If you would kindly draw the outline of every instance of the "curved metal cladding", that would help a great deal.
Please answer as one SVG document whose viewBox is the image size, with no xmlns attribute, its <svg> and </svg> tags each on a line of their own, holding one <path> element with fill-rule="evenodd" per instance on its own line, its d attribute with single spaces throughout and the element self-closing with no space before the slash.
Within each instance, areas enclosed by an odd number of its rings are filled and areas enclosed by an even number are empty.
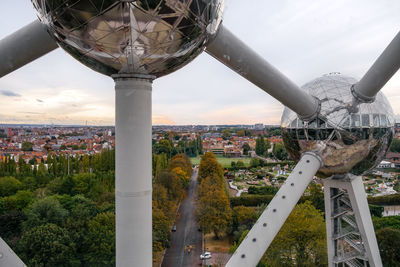
<svg viewBox="0 0 400 267">
<path fill-rule="evenodd" d="M 364 103 L 354 107 L 351 86 L 357 83 L 356 79 L 338 74 L 329 74 L 316 79 L 306 84 L 301 88 L 321 100 L 321 111 L 317 119 L 307 122 L 300 120 L 294 112 L 287 108 L 283 112 L 281 124 L 283 131 L 283 139 L 289 155 L 295 160 L 299 160 L 302 153 L 308 151 L 318 151 L 325 164 L 319 171 L 320 176 L 349 173 L 360 175 L 374 167 L 382 160 L 390 145 L 394 132 L 394 117 L 392 109 L 386 97 L 381 93 L 377 94 L 375 102 L 371 103 Z"/>
<path fill-rule="evenodd" d="M 39 19 L 46 25 L 60 46 L 79 61 L 96 71 L 106 75 L 129 73 L 152 75 L 158 77 L 168 74 L 187 64 L 203 51 L 205 44 L 217 31 L 222 19 L 224 0 L 140 0 L 134 1 L 112 0 L 95 1 L 91 0 L 31 0 L 38 13 Z"/>
</svg>

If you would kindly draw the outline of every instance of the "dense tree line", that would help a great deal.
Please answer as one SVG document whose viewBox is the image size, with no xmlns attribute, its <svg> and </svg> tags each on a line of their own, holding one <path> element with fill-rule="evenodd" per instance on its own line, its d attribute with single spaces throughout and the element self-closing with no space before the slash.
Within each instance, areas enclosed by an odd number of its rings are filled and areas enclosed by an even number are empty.
<svg viewBox="0 0 400 267">
<path fill-rule="evenodd" d="M 48 155 L 46 163 L 42 162 L 36 166 L 31 166 L 21 160 L 17 163 L 8 156 L 0 166 L 4 174 L 0 178 L 0 235 L 12 248 L 28 266 L 115 266 L 115 236 L 114 159 L 114 150 L 105 150 L 97 155 L 74 158 L 70 157 L 70 168 L 68 176 L 68 158 L 64 156 Z M 169 159 L 165 154 L 153 155 L 153 251 L 158 252 L 169 246 L 171 227 L 175 220 L 178 203 L 185 195 L 185 190 L 189 185 L 192 169 L 190 161 L 184 154 L 178 154 Z"/>
<path fill-rule="evenodd" d="M 43 158 L 38 165 L 36 158 L 27 163 L 20 156 L 17 161 L 12 157 L 6 155 L 0 163 L 0 177 L 6 176 L 23 177 L 29 177 L 40 178 L 44 184 L 45 184 L 55 177 L 61 177 L 70 174 L 75 174 L 91 172 L 103 172 L 114 171 L 115 167 L 115 150 L 105 149 L 100 153 L 92 155 L 82 155 L 84 156 L 75 155 L 48 153 L 46 161 Z"/>
<path fill-rule="evenodd" d="M 170 246 L 171 228 L 176 218 L 176 213 L 179 202 L 184 198 L 186 188 L 189 186 L 192 169 L 191 163 L 188 157 L 184 154 L 176 154 L 167 164 L 167 157 L 165 154 L 153 155 L 153 172 L 154 176 L 153 183 L 153 208 L 152 212 L 153 218 L 153 252 L 158 252 Z"/>
<path fill-rule="evenodd" d="M 178 135 L 175 136 L 180 138 L 177 140 L 173 139 L 177 142 L 175 144 L 172 139 L 169 134 L 164 137 L 164 138 L 157 142 L 154 142 L 153 147 L 153 153 L 158 155 L 161 154 L 165 154 L 168 158 L 172 158 L 174 156 L 178 154 L 184 154 L 190 157 L 195 157 L 203 154 L 203 149 L 201 136 L 199 135 L 193 140 L 187 140 L 186 136 L 181 138 Z"/>
<path fill-rule="evenodd" d="M 207 152 L 202 156 L 199 168 L 198 180 L 200 184 L 198 188 L 198 206 L 197 211 L 199 223 L 205 233 L 209 233 L 213 232 L 217 239 L 220 237 L 221 233 L 228 232 L 230 228 L 232 219 L 232 211 L 229 204 L 229 199 L 222 167 L 217 161 L 215 156 L 212 152 Z"/>
<path fill-rule="evenodd" d="M 68 176 L 68 157 L 49 154 L 46 161 L 47 169 L 42 161 L 39 165 L 32 166 L 20 159 L 16 164 L 12 158 L 6 158 L 0 165 L 2 173 L 0 177 L 0 235 L 12 248 L 28 266 L 109 266 L 115 264 L 115 226 L 114 203 L 114 150 L 106 150 L 96 155 L 70 159 L 70 170 Z"/>
</svg>

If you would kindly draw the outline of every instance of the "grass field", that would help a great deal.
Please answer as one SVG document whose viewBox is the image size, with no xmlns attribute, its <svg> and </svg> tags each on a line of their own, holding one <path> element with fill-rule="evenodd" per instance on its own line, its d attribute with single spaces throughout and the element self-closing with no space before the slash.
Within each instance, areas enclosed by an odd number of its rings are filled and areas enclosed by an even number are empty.
<svg viewBox="0 0 400 267">
<path fill-rule="evenodd" d="M 250 166 L 250 162 L 251 158 L 233 158 L 217 157 L 217 161 L 221 164 L 223 168 L 226 168 L 231 167 L 231 163 L 232 161 L 237 162 L 238 160 L 242 160 L 245 165 L 246 166 Z M 192 157 L 194 158 L 190 158 L 192 164 L 196 165 L 200 164 L 200 157 Z"/>
</svg>

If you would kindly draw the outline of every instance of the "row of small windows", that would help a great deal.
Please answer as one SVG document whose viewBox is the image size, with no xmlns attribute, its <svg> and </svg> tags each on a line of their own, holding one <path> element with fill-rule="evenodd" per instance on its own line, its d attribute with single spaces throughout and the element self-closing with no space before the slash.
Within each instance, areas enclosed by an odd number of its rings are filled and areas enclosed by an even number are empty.
<svg viewBox="0 0 400 267">
<path fill-rule="evenodd" d="M 336 131 L 332 128 L 318 129 L 294 129 L 290 128 L 286 130 L 291 139 L 304 140 L 326 140 L 330 137 L 330 140 L 334 141 L 340 138 L 345 144 L 350 145 L 360 139 L 367 140 L 371 137 L 374 139 L 379 139 L 385 135 L 390 131 L 388 128 L 353 128 L 345 129 L 345 131 Z"/>
<path fill-rule="evenodd" d="M 341 125 L 343 128 L 364 127 L 387 127 L 392 125 L 385 114 L 351 114 L 343 121 Z M 308 123 L 308 128 L 322 129 L 323 128 L 333 128 L 333 126 L 321 119 L 318 118 Z M 289 128 L 304 128 L 304 122 L 296 118 L 296 119 L 292 121 Z"/>
</svg>

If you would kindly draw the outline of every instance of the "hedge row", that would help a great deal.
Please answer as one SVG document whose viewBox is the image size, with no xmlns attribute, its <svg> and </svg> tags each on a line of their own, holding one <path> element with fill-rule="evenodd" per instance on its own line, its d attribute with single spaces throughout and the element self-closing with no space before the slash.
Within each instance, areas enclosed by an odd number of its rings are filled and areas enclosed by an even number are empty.
<svg viewBox="0 0 400 267">
<path fill-rule="evenodd" d="M 239 206 L 243 205 L 244 206 L 258 206 L 264 204 L 268 204 L 272 199 L 275 195 L 242 195 L 244 196 L 230 198 L 231 207 Z M 376 197 L 368 197 L 368 203 L 374 205 L 400 205 L 400 194 L 396 194 L 392 195 L 388 195 Z M 310 196 L 302 196 L 299 201 L 300 204 L 305 201 L 310 200 Z"/>
<path fill-rule="evenodd" d="M 369 204 L 382 205 L 400 205 L 400 194 L 392 194 L 394 195 L 389 195 L 374 197 L 368 197 L 368 202 Z"/>
</svg>

